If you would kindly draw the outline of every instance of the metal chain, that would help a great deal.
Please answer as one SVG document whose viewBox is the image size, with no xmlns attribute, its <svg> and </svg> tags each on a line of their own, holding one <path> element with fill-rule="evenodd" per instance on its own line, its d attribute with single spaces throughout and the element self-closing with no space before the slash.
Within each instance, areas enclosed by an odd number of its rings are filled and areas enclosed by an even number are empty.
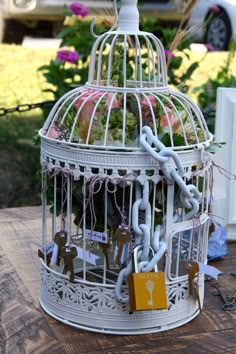
<svg viewBox="0 0 236 354">
<path fill-rule="evenodd" d="M 143 133 L 140 139 L 140 144 L 144 150 L 148 152 L 155 160 L 157 160 L 164 175 L 168 182 L 172 183 L 176 183 L 180 189 L 180 193 L 179 197 L 180 201 L 185 208 L 190 209 L 190 211 L 184 215 L 184 220 L 188 220 L 198 213 L 199 207 L 199 202 L 201 198 L 201 194 L 195 185 L 191 184 L 186 184 L 183 178 L 184 174 L 184 170 L 181 164 L 181 162 L 176 152 L 172 150 L 165 147 L 153 133 L 150 127 L 146 126 L 142 129 Z M 175 164 L 174 169 L 169 162 L 170 158 L 172 158 Z M 155 151 L 158 147 L 159 152 Z M 154 148 L 151 146 L 154 145 Z"/>
<path fill-rule="evenodd" d="M 166 251 L 166 244 L 164 241 L 160 241 L 160 238 L 163 234 L 161 226 L 157 225 L 153 236 L 152 245 L 151 244 L 151 206 L 149 200 L 149 183 L 147 180 L 144 184 L 142 192 L 142 197 L 138 198 L 133 205 L 132 210 L 132 227 L 135 234 L 135 246 L 142 243 L 142 249 L 138 252 L 137 261 L 138 267 L 137 272 L 149 272 L 154 269 L 157 264 Z M 132 258 L 126 267 L 121 270 L 118 277 L 115 289 L 115 294 L 117 298 L 120 302 L 125 303 L 129 302 L 129 296 L 122 293 L 122 285 L 127 276 L 132 272 Z M 139 224 L 139 210 L 144 211 L 145 213 L 145 223 Z M 150 253 L 150 247 L 151 245 L 154 251 L 154 255 L 152 259 L 149 259 Z M 137 195 L 140 195 L 139 190 L 139 185 L 137 185 Z"/>
<path fill-rule="evenodd" d="M 14 107 L 8 108 L 0 107 L 0 117 L 10 113 L 16 112 L 20 112 L 20 113 L 32 110 L 38 108 L 50 108 L 57 102 L 54 100 L 47 100 L 49 101 L 38 102 L 40 103 L 25 104 L 21 104 Z"/>
<path fill-rule="evenodd" d="M 183 178 L 184 176 L 184 170 L 181 164 L 181 162 L 176 152 L 165 147 L 153 133 L 150 127 L 146 126 L 143 129 L 143 133 L 140 139 L 140 144 L 144 150 L 148 152 L 155 160 L 157 160 L 164 175 L 168 182 L 173 184 L 176 183 L 180 189 L 180 201 L 184 207 L 191 210 L 184 216 L 184 220 L 189 220 L 195 215 L 196 215 L 199 209 L 199 201 L 202 196 L 194 184 L 186 184 Z M 157 224 L 153 235 L 152 246 L 155 252 L 153 258 L 149 261 L 149 256 L 151 237 L 151 206 L 149 202 L 149 183 L 147 180 L 144 184 L 141 198 L 139 189 L 137 189 L 137 199 L 133 205 L 132 212 L 132 225 L 135 235 L 135 245 L 142 243 L 143 246 L 137 256 L 138 272 L 149 272 L 153 269 L 164 254 L 167 247 L 165 242 L 160 240 L 164 233 L 164 227 Z M 126 268 L 123 268 L 119 273 L 115 289 L 115 294 L 118 300 L 123 303 L 127 303 L 129 300 L 129 295 L 122 293 L 122 285 L 128 274 L 132 272 L 132 260 L 130 260 Z M 139 210 L 145 211 L 145 223 L 139 225 Z M 171 157 L 175 163 L 175 167 L 172 167 L 169 162 Z M 160 151 L 156 152 L 156 147 Z"/>
</svg>

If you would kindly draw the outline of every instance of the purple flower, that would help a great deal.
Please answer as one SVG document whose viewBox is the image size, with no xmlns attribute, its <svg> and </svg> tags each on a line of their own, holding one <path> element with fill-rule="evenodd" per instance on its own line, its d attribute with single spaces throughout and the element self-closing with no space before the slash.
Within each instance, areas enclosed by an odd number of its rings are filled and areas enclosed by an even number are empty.
<svg viewBox="0 0 236 354">
<path fill-rule="evenodd" d="M 176 58 L 175 54 L 174 54 L 167 49 L 164 49 L 165 55 L 167 59 L 170 55 L 170 58 Z"/>
<path fill-rule="evenodd" d="M 79 57 L 79 55 L 77 51 L 65 50 L 60 50 L 58 51 L 57 52 L 57 59 L 58 59 L 65 62 L 74 63 L 78 61 Z"/>
<path fill-rule="evenodd" d="M 69 6 L 72 13 L 77 16 L 81 16 L 83 17 L 87 16 L 89 12 L 88 8 L 84 4 L 75 2 L 73 4 L 72 2 Z"/>
<path fill-rule="evenodd" d="M 221 10 L 218 6 L 214 5 L 215 6 L 211 6 L 210 5 L 209 10 L 215 12 L 216 13 L 220 13 L 221 11 Z"/>
</svg>

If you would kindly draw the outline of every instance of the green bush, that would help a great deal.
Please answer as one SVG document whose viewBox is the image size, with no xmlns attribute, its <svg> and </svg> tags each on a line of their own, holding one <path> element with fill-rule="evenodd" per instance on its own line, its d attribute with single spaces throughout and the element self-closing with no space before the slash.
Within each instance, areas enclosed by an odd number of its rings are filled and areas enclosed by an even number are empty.
<svg viewBox="0 0 236 354">
<path fill-rule="evenodd" d="M 212 133 L 214 133 L 215 123 L 215 116 L 217 93 L 217 89 L 220 87 L 236 87 L 236 75 L 234 75 L 234 71 L 232 69 L 232 64 L 235 58 L 236 47 L 236 43 L 232 42 L 230 46 L 230 50 L 224 63 L 217 72 L 215 77 L 207 79 L 207 81 L 201 85 L 193 89 L 193 93 L 197 94 L 198 103 L 203 112 L 209 128 Z"/>
<path fill-rule="evenodd" d="M 36 113 L 30 116 L 23 116 L 16 113 L 0 118 L 0 146 L 1 150 L 0 159 L 0 208 L 21 206 L 28 205 L 39 205 L 40 203 L 41 177 L 37 176 L 40 169 L 39 155 L 40 157 L 39 147 L 34 145 L 32 142 L 32 137 L 36 128 L 39 128 L 42 124 L 42 115 Z"/>
</svg>

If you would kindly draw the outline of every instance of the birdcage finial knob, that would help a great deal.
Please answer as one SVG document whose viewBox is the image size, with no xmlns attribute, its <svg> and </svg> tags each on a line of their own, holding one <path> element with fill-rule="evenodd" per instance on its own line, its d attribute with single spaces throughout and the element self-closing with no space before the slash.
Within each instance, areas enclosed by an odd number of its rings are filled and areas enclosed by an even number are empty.
<svg viewBox="0 0 236 354">
<path fill-rule="evenodd" d="M 121 0 L 121 6 L 119 14 L 119 30 L 122 31 L 128 31 L 130 32 L 139 31 L 139 13 L 137 5 L 138 0 Z"/>
</svg>

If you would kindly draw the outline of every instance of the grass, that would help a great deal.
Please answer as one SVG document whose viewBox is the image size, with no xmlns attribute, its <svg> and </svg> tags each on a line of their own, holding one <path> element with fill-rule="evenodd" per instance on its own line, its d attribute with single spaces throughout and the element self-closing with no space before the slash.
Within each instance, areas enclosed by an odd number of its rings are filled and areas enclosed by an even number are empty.
<svg viewBox="0 0 236 354">
<path fill-rule="evenodd" d="M 0 106 L 9 107 L 19 104 L 38 102 L 52 98 L 51 93 L 43 93 L 42 90 L 48 87 L 40 72 L 37 71 L 38 67 L 49 62 L 50 59 L 54 57 L 55 53 L 55 49 L 32 49 L 14 45 L 0 45 L 0 75 L 1 79 L 0 88 Z"/>
<path fill-rule="evenodd" d="M 40 204 L 40 186 L 41 182 L 38 173 L 40 169 L 39 159 L 40 149 L 32 143 L 32 138 L 36 130 L 42 126 L 44 119 L 41 109 L 36 109 L 28 112 L 8 114 L 0 117 L 0 208 L 28 205 L 35 205 Z M 36 103 L 53 98 L 51 94 L 42 92 L 48 86 L 40 72 L 37 71 L 38 67 L 48 62 L 55 54 L 55 49 L 30 49 L 19 46 L 11 45 L 0 45 L 0 75 L 1 79 L 0 88 L 0 107 L 10 108 L 20 104 Z"/>
<path fill-rule="evenodd" d="M 210 52 L 206 53 L 202 52 L 189 52 L 190 60 L 184 59 L 183 65 L 181 69 L 184 72 L 191 63 L 196 61 L 199 63 L 199 67 L 195 70 L 191 78 L 187 83 L 189 86 L 189 90 L 188 94 L 197 102 L 197 96 L 191 92 L 192 90 L 197 87 L 202 85 L 204 83 L 210 78 L 215 78 L 217 74 L 220 69 L 226 62 L 228 56 L 228 52 Z M 236 73 L 236 55 L 230 68 L 231 74 Z"/>
<path fill-rule="evenodd" d="M 40 149 L 32 144 L 32 137 L 37 129 L 42 126 L 44 119 L 41 109 L 37 109 L 29 112 L 10 114 L 0 118 L 0 207 L 8 207 L 40 204 L 40 178 L 38 171 L 40 170 L 39 157 Z M 0 107 L 12 107 L 18 104 L 22 104 L 33 103 L 53 99 L 51 94 L 42 91 L 50 87 L 46 82 L 41 73 L 37 71 L 39 66 L 49 63 L 50 59 L 55 57 L 56 49 L 31 49 L 13 45 L 0 45 Z M 181 70 L 185 70 L 191 62 L 197 61 L 201 62 L 199 68 L 195 71 L 189 84 L 190 90 L 206 81 L 209 76 L 214 77 L 219 69 L 227 58 L 227 53 L 208 53 L 205 57 L 205 53 L 190 53 L 190 61 L 185 60 Z M 236 72 L 236 60 L 233 61 L 232 68 L 232 72 Z"/>
<path fill-rule="evenodd" d="M 0 118 L 0 147 L 1 151 L 0 156 L 0 208 L 29 205 L 38 205 L 40 202 L 40 177 L 37 176 L 40 169 L 39 158 L 39 147 L 32 144 L 32 137 L 34 134 L 35 128 L 39 128 L 43 121 L 41 113 L 35 114 L 30 117 L 19 117 L 19 115 L 12 115 Z"/>
</svg>

